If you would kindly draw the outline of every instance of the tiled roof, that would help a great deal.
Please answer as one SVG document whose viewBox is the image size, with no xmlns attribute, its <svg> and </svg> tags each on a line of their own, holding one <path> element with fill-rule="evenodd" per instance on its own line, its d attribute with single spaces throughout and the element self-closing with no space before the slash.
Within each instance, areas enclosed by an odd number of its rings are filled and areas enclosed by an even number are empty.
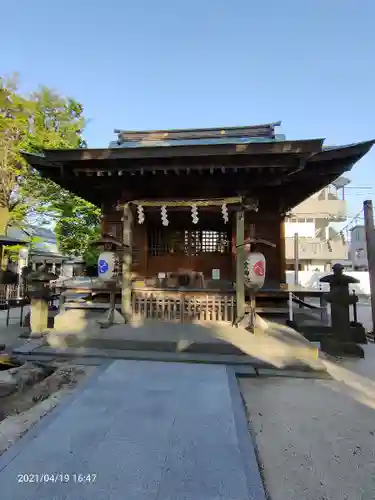
<svg viewBox="0 0 375 500">
<path fill-rule="evenodd" d="M 236 127 L 193 129 L 158 130 L 138 131 L 114 130 L 118 135 L 117 141 L 112 141 L 109 146 L 111 148 L 127 148 L 155 146 L 205 145 L 216 144 L 230 144 L 258 142 L 271 142 L 279 140 L 285 140 L 285 136 L 276 134 L 274 129 L 282 123 L 280 122 L 268 124 Z"/>
</svg>

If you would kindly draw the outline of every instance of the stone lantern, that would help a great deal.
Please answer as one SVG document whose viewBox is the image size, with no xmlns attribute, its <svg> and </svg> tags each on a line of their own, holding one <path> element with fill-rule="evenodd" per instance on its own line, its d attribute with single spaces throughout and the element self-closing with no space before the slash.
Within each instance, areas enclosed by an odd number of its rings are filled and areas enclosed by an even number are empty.
<svg viewBox="0 0 375 500">
<path fill-rule="evenodd" d="M 40 268 L 35 271 L 30 272 L 27 276 L 26 279 L 28 291 L 27 292 L 31 300 L 31 315 L 30 320 L 31 336 L 40 336 L 47 331 L 48 323 L 48 303 L 51 297 L 50 282 L 59 278 L 56 274 L 48 272 L 46 264 L 43 264 Z"/>
<path fill-rule="evenodd" d="M 332 355 L 341 356 L 350 355 L 355 356 L 364 357 L 364 352 L 361 346 L 357 344 L 356 333 L 356 328 L 353 329 L 350 320 L 350 306 L 355 307 L 358 297 L 354 294 L 349 294 L 349 285 L 359 283 L 358 280 L 350 276 L 343 274 L 344 267 L 340 264 L 333 265 L 333 274 L 328 275 L 320 279 L 320 282 L 329 284 L 330 290 L 325 296 L 326 301 L 331 304 L 331 331 L 329 335 L 321 340 L 321 346 L 324 351 Z M 366 343 L 366 339 L 362 339 L 362 343 Z"/>
</svg>

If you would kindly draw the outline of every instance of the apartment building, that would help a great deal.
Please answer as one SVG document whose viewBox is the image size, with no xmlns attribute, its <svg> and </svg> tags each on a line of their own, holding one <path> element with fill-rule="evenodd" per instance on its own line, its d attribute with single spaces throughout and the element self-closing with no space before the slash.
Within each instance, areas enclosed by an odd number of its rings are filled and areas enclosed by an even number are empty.
<svg viewBox="0 0 375 500">
<path fill-rule="evenodd" d="M 295 234 L 298 234 L 298 250 L 297 254 L 299 270 L 308 271 L 329 271 L 334 263 L 339 262 L 345 265 L 350 265 L 348 244 L 344 237 L 334 229 L 333 223 L 345 222 L 347 215 L 347 210 L 345 198 L 345 186 L 351 181 L 341 176 L 332 184 L 315 194 L 293 209 L 288 215 L 285 222 L 285 236 L 287 269 L 293 270 L 295 263 Z"/>
</svg>

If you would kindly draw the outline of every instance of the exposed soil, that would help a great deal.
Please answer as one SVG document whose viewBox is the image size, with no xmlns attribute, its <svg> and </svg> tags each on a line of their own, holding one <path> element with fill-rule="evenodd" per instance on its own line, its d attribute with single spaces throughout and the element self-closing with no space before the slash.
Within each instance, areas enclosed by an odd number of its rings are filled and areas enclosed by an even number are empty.
<svg viewBox="0 0 375 500">
<path fill-rule="evenodd" d="M 26 411 L 39 402 L 44 400 L 62 388 L 74 388 L 78 381 L 85 373 L 84 367 L 67 365 L 58 368 L 50 375 L 51 368 L 46 365 L 46 378 L 29 387 L 25 388 L 20 392 L 15 393 L 0 399 L 0 409 L 4 417 L 21 413 Z"/>
<path fill-rule="evenodd" d="M 36 423 L 56 406 L 64 396 L 68 394 L 94 370 L 96 366 L 90 366 L 76 365 L 69 363 L 60 363 L 59 365 L 49 366 L 45 365 L 45 377 L 36 381 L 31 385 L 27 384 L 20 388 L 18 391 L 7 396 L 0 397 L 0 455 L 23 435 L 26 431 Z"/>
</svg>

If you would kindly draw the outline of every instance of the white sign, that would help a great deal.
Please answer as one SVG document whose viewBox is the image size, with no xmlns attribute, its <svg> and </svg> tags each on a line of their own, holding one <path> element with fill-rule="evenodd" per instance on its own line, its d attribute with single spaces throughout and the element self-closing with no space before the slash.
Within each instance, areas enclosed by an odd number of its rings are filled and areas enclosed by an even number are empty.
<svg viewBox="0 0 375 500">
<path fill-rule="evenodd" d="M 166 277 L 166 273 L 164 272 L 159 272 L 158 274 L 158 278 L 161 279 L 165 279 Z"/>
<path fill-rule="evenodd" d="M 220 269 L 212 269 L 212 280 L 220 280 Z"/>
</svg>

